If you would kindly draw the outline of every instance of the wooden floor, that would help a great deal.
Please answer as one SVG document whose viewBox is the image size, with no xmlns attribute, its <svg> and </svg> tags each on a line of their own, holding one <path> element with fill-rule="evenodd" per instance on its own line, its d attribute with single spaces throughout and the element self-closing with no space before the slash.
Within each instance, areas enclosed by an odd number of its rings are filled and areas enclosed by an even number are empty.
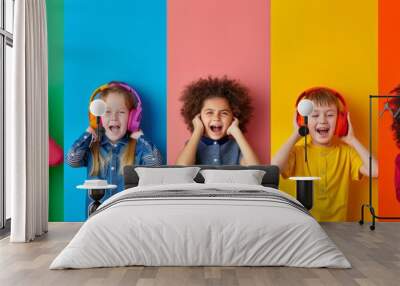
<svg viewBox="0 0 400 286">
<path fill-rule="evenodd" d="M 348 270 L 328 269 L 312 269 L 281 267 L 132 267 L 77 270 L 48 270 L 49 264 L 75 234 L 81 225 L 80 223 L 50 223 L 48 234 L 32 243 L 22 244 L 10 244 L 8 237 L 0 241 L 0 286 L 13 285 L 50 285 L 54 286 L 63 285 L 73 286 L 78 285 L 165 285 L 169 286 L 194 285 L 298 285 L 400 285 L 400 223 L 379 223 L 375 231 L 370 231 L 367 225 L 360 226 L 356 223 L 325 223 L 323 227 L 349 260 L 354 268 Z"/>
</svg>

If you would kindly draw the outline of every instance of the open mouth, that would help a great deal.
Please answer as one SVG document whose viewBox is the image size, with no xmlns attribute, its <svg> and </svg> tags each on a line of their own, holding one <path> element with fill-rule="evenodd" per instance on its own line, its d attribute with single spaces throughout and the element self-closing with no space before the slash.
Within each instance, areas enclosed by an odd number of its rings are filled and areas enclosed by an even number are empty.
<svg viewBox="0 0 400 286">
<path fill-rule="evenodd" d="M 330 128 L 328 127 L 320 127 L 316 129 L 317 133 L 322 136 L 327 136 L 329 133 Z"/>
<path fill-rule="evenodd" d="M 118 133 L 120 130 L 120 126 L 118 125 L 110 125 L 109 128 L 112 133 Z"/>
<path fill-rule="evenodd" d="M 223 132 L 222 131 L 223 127 L 222 124 L 214 124 L 210 125 L 210 130 L 215 133 Z"/>
</svg>

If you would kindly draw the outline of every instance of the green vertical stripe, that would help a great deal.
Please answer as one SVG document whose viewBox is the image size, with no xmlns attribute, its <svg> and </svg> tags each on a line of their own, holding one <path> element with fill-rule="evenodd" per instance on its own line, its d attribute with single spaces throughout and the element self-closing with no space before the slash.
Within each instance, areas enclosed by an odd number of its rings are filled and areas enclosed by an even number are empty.
<svg viewBox="0 0 400 286">
<path fill-rule="evenodd" d="M 64 97 L 64 0 L 46 0 L 47 10 L 48 40 L 49 68 L 49 96 L 48 100 L 49 110 L 49 134 L 59 145 L 63 147 L 64 135 L 63 107 Z M 64 221 L 64 183 L 63 178 L 64 168 L 62 164 L 58 166 L 50 168 L 49 177 L 49 221 Z"/>
</svg>

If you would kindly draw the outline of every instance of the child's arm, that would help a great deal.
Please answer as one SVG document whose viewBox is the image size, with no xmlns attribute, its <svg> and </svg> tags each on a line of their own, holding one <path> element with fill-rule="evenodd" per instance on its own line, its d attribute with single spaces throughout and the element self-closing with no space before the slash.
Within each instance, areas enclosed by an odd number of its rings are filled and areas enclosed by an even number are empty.
<svg viewBox="0 0 400 286">
<path fill-rule="evenodd" d="M 242 154 L 242 158 L 240 162 L 240 165 L 259 165 L 259 159 L 246 139 L 239 127 L 239 122 L 237 118 L 234 118 L 234 120 L 231 125 L 227 130 L 227 134 L 233 136 L 238 145 L 240 149 Z"/>
<path fill-rule="evenodd" d="M 277 165 L 279 168 L 281 172 L 286 169 L 287 165 L 286 167 L 288 161 L 290 152 L 293 147 L 301 137 L 299 134 L 298 129 L 299 128 L 297 124 L 296 119 L 297 112 L 296 111 L 293 124 L 294 126 L 294 130 L 292 134 L 289 138 L 284 144 L 278 151 L 272 159 L 271 162 L 272 165 Z"/>
<path fill-rule="evenodd" d="M 141 157 L 138 164 L 140 165 L 153 166 L 158 166 L 162 165 L 162 158 L 161 153 L 156 146 L 144 138 L 142 130 L 141 130 L 131 134 L 130 138 L 137 140 L 138 147 L 139 143 L 142 148 Z"/>
<path fill-rule="evenodd" d="M 366 176 L 369 176 L 369 152 L 358 140 L 355 136 L 354 133 L 350 119 L 350 115 L 348 112 L 348 133 L 346 136 L 342 137 L 341 138 L 342 141 L 354 148 L 360 157 L 362 161 L 363 164 L 360 169 L 360 173 Z M 373 177 L 377 177 L 378 175 L 378 165 L 376 160 L 372 155 L 372 165 L 371 176 Z"/>
<path fill-rule="evenodd" d="M 95 140 L 95 132 L 90 126 L 83 135 L 82 135 L 77 139 L 69 150 L 66 156 L 66 163 L 72 167 L 78 167 L 87 166 L 88 162 L 87 157 L 88 159 L 88 155 L 90 152 L 90 148 L 89 148 L 92 141 L 93 140 Z"/>
<path fill-rule="evenodd" d="M 189 140 L 186 144 L 183 149 L 180 153 L 176 161 L 177 166 L 178 165 L 194 165 L 196 160 L 196 154 L 198 145 L 201 138 L 204 132 L 204 126 L 200 118 L 200 114 L 197 114 L 193 120 L 193 125 L 194 129 L 192 134 Z"/>
</svg>

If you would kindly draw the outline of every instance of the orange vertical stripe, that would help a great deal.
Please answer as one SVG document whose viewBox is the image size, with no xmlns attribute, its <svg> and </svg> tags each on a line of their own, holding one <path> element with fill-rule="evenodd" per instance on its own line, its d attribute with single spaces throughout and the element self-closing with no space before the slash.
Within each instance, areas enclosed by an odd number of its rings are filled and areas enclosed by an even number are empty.
<svg viewBox="0 0 400 286">
<path fill-rule="evenodd" d="M 399 35 L 400 25 L 400 19 L 398 15 L 400 8 L 400 1 L 394 0 L 379 1 L 379 94 L 388 94 L 396 85 L 400 84 L 400 39 Z M 394 186 L 395 158 L 398 153 L 400 153 L 400 149 L 396 146 L 391 129 L 392 118 L 389 113 L 379 119 L 378 128 L 378 138 L 379 178 L 378 182 L 379 216 L 400 216 L 400 202 L 396 199 Z M 383 109 L 385 98 L 379 102 L 379 110 Z"/>
</svg>

